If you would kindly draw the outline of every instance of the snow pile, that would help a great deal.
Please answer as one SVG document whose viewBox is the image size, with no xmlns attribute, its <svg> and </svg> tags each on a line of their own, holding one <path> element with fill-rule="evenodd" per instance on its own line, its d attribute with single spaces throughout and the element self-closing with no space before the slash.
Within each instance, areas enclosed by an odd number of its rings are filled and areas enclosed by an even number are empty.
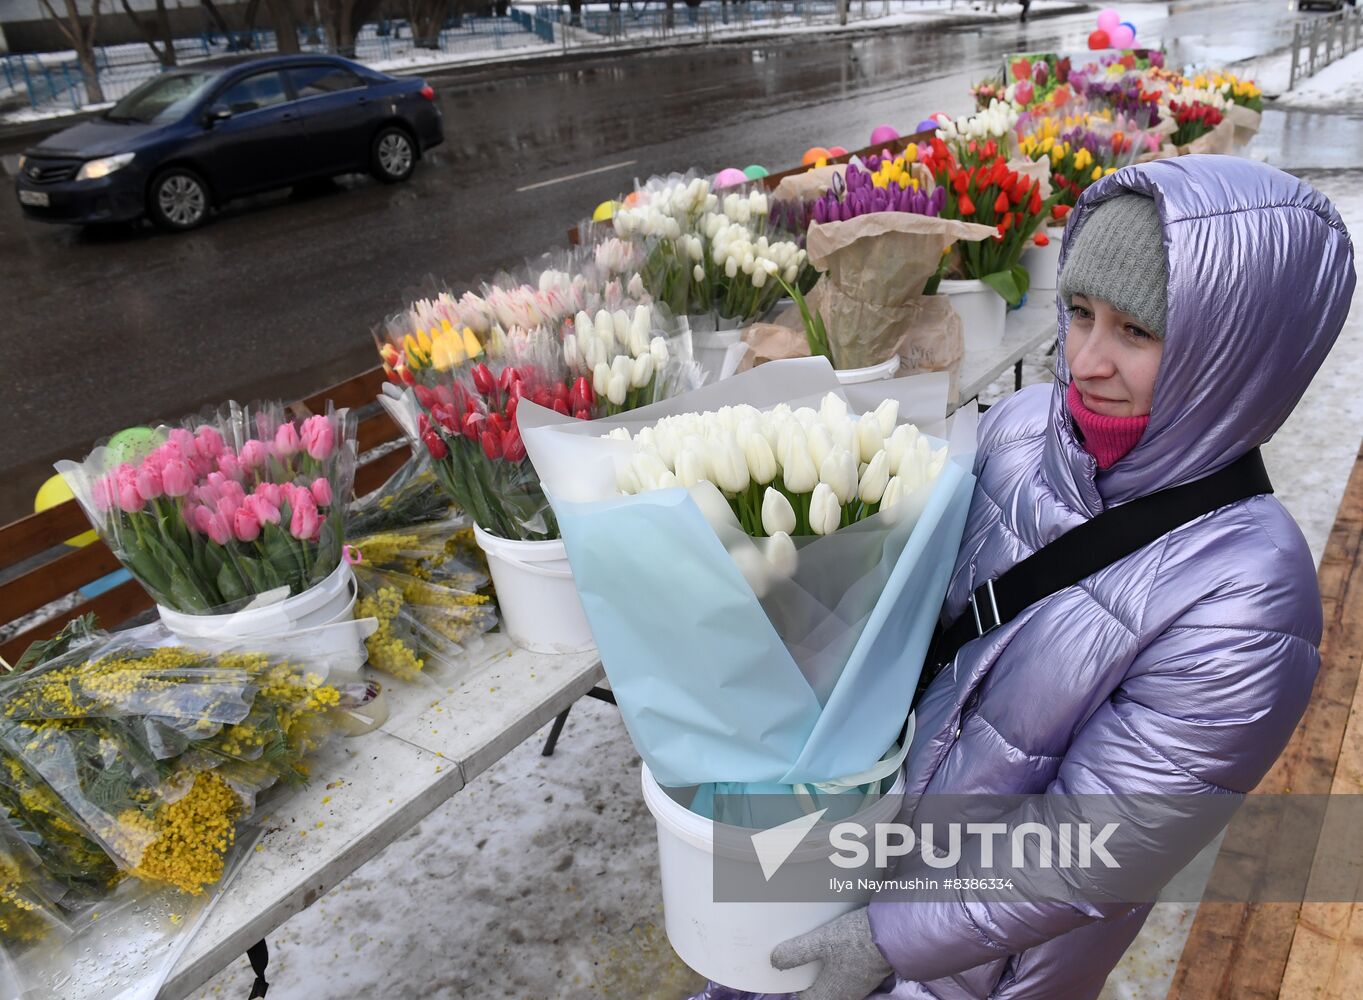
<svg viewBox="0 0 1363 1000">
<path fill-rule="evenodd" d="M 1315 75 L 1300 81 L 1295 88 L 1281 96 L 1279 103 L 1298 107 L 1323 108 L 1342 110 L 1363 110 L 1363 49 L 1359 49 L 1327 66 Z"/>
</svg>

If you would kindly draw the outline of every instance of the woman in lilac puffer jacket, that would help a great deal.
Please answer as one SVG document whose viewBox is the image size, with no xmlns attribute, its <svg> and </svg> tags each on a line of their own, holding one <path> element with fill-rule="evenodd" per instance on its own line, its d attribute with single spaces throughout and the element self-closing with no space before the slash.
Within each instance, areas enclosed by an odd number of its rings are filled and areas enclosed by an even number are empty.
<svg viewBox="0 0 1363 1000">
<path fill-rule="evenodd" d="M 1329 201 L 1305 183 L 1270 167 L 1229 156 L 1185 156 L 1122 169 L 1087 190 L 1067 227 L 1062 262 L 1057 381 L 1021 391 L 987 412 L 980 427 L 976 492 L 942 616 L 948 622 L 965 612 L 971 592 L 1070 529 L 1114 505 L 1212 474 L 1270 438 L 1293 410 L 1343 327 L 1355 281 L 1350 237 Z M 1317 669 L 1323 617 L 1312 558 L 1296 523 L 1270 494 L 1217 509 L 1017 615 L 1011 622 L 966 645 L 923 693 L 908 762 L 906 795 L 1024 793 L 1213 795 L 1251 792 L 1281 752 L 1305 709 Z M 1140 929 L 1151 905 L 981 901 L 965 895 L 949 902 L 900 902 L 885 897 L 777 950 L 773 960 L 782 967 L 820 959 L 824 971 L 804 998 L 856 1000 L 868 995 L 906 1000 L 1092 1000 Z M 1140 202 L 1145 202 L 1165 296 L 1142 295 L 1140 278 L 1150 261 L 1123 258 L 1139 248 Z M 1109 217 L 1103 240 L 1078 238 L 1100 210 Z M 1103 271 L 1119 275 L 1115 304 L 1100 295 Z M 725 1000 L 749 996 L 712 985 L 702 997 Z"/>
</svg>

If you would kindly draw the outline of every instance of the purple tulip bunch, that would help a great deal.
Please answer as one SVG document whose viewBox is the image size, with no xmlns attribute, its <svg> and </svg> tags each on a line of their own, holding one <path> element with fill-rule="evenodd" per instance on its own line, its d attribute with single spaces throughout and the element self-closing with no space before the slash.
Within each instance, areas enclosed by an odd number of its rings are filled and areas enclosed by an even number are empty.
<svg viewBox="0 0 1363 1000">
<path fill-rule="evenodd" d="M 1129 77 L 1116 81 L 1089 80 L 1084 74 L 1071 73 L 1070 82 L 1075 91 L 1092 103 L 1101 103 L 1132 119 L 1142 128 L 1150 128 L 1159 123 L 1158 103 L 1149 99 L 1151 95 L 1143 94 L 1139 81 Z"/>
<path fill-rule="evenodd" d="M 893 180 L 885 187 L 876 186 L 870 173 L 850 164 L 847 169 L 845 184 L 841 177 L 835 177 L 833 188 L 813 204 L 812 214 L 814 221 L 821 223 L 844 221 L 872 213 L 898 211 L 930 216 L 939 215 L 945 203 L 946 191 L 941 187 L 927 195 L 911 187 L 903 187 Z"/>
</svg>

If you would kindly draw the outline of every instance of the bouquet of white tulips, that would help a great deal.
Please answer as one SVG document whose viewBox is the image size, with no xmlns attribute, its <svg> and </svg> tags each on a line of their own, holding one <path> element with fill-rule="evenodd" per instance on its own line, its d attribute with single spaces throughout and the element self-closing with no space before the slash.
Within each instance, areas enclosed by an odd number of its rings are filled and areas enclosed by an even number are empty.
<svg viewBox="0 0 1363 1000">
<path fill-rule="evenodd" d="M 783 539 L 783 546 L 792 554 L 791 536 L 826 535 L 892 508 L 941 473 L 948 453 L 945 445 L 936 448 L 911 423 L 898 424 L 900 401 L 889 398 L 854 420 L 843 397 L 829 392 L 817 409 L 780 404 L 765 413 L 746 403 L 700 414 L 689 412 L 666 418 L 633 434 L 623 427 L 612 430 L 609 437 L 634 444 L 634 456 L 617 473 L 618 488 L 626 495 L 679 486 L 691 489 L 706 480 L 720 491 L 746 535 Z"/>
<path fill-rule="evenodd" d="M 526 404 L 516 415 L 525 443 L 557 516 L 581 598 L 627 726 L 652 773 L 664 785 L 833 783 L 876 766 L 897 767 L 893 745 L 906 718 L 955 556 L 971 493 L 974 413 L 958 410 L 949 431 L 943 426 L 948 378 L 943 373 L 842 388 L 825 358 L 779 361 L 636 411 L 582 425 Z"/>
<path fill-rule="evenodd" d="M 805 266 L 805 254 L 795 241 L 780 238 L 772 225 L 770 199 L 763 190 L 714 194 L 706 177 L 675 176 L 651 181 L 640 190 L 637 204 L 618 210 L 614 226 L 621 238 L 641 242 L 648 250 L 639 272 L 644 286 L 655 300 L 666 303 L 675 315 L 713 315 L 719 320 L 746 322 L 765 314 L 783 294 L 778 277 L 794 285 Z"/>
</svg>

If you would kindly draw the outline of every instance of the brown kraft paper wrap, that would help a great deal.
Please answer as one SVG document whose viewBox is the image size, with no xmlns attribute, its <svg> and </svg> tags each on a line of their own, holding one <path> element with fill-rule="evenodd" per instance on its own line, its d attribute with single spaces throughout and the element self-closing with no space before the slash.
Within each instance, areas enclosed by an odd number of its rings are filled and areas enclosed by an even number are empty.
<svg viewBox="0 0 1363 1000">
<path fill-rule="evenodd" d="M 1232 104 L 1225 109 L 1225 117 L 1234 124 L 1234 140 L 1236 144 L 1247 144 L 1260 129 L 1261 119 L 1261 113 L 1242 105 Z"/>
<path fill-rule="evenodd" d="M 1180 155 L 1205 153 L 1218 154 L 1228 154 L 1233 147 L 1236 133 L 1236 124 L 1228 117 L 1223 117 L 1222 121 L 1205 134 L 1178 149 Z"/>
<path fill-rule="evenodd" d="M 770 196 L 777 201 L 809 202 L 820 198 L 830 190 L 834 176 L 845 176 L 846 164 L 836 164 L 830 166 L 820 167 L 782 178 Z"/>
<path fill-rule="evenodd" d="M 810 262 L 825 274 L 818 287 L 822 292 L 819 309 L 826 327 L 835 367 L 845 370 L 880 364 L 899 351 L 902 341 L 917 344 L 915 325 L 927 315 L 919 302 L 923 288 L 938 268 L 943 252 L 959 240 L 980 240 L 994 236 L 994 227 L 903 212 L 880 212 L 844 221 L 810 225 L 806 246 Z M 924 336 L 937 333 L 924 328 Z"/>
</svg>

